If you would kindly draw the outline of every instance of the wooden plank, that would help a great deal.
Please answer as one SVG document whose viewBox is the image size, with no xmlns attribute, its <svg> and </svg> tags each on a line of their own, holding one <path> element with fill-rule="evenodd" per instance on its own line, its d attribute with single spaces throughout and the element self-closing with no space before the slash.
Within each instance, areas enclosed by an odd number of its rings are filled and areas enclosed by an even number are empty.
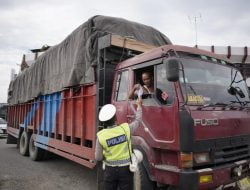
<svg viewBox="0 0 250 190">
<path fill-rule="evenodd" d="M 111 35 L 111 45 L 116 46 L 123 48 L 129 49 L 141 52 L 145 52 L 150 50 L 154 48 L 156 48 L 156 46 L 151 45 L 143 43 L 144 42 L 140 42 L 134 39 L 129 38 L 125 38 L 118 35 Z"/>
</svg>

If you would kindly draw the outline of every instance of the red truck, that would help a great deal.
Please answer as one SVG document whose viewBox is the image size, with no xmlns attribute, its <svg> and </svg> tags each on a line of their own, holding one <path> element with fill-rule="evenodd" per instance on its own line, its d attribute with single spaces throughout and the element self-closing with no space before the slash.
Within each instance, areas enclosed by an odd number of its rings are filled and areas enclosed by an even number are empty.
<svg viewBox="0 0 250 190">
<path fill-rule="evenodd" d="M 96 132 L 103 128 L 102 123 L 98 123 L 98 112 L 101 106 L 109 102 L 116 106 L 118 123 L 123 122 L 131 122 L 135 116 L 136 100 L 128 100 L 128 95 L 134 84 L 141 83 L 141 75 L 145 70 L 153 75 L 155 92 L 158 88 L 169 95 L 167 101 L 162 101 L 160 95 L 152 94 L 143 97 L 143 112 L 142 121 L 139 127 L 132 136 L 134 148 L 140 150 L 144 156 L 143 160 L 134 176 L 134 189 L 138 190 L 157 189 L 175 189 L 186 190 L 209 189 L 225 189 L 237 185 L 244 185 L 241 180 L 249 175 L 250 169 L 250 120 L 249 93 L 241 74 L 230 61 L 213 53 L 189 47 L 179 46 L 169 44 L 161 46 L 147 42 L 119 36 L 112 34 L 105 34 L 91 39 L 96 45 L 91 47 L 97 50 L 96 55 L 98 64 L 93 66 L 94 81 L 82 83 L 62 88 L 57 77 L 48 81 L 32 82 L 24 77 L 38 70 L 40 64 L 46 65 L 46 57 L 57 56 L 52 47 L 42 57 L 23 73 L 9 88 L 8 127 L 8 136 L 7 143 L 18 143 L 21 155 L 29 155 L 32 160 L 42 160 L 46 151 L 55 153 L 90 168 L 97 168 L 94 158 Z M 42 93 L 36 89 L 37 94 L 33 95 L 33 91 L 25 96 L 26 88 L 28 84 L 36 88 L 38 84 L 46 93 Z M 71 47 L 68 37 L 65 43 L 64 50 L 56 52 L 65 52 L 55 60 L 63 61 L 66 49 Z M 52 85 L 53 88 L 61 88 L 55 92 L 48 90 L 53 80 L 58 82 L 58 86 Z M 53 70 L 54 65 L 43 73 L 36 73 L 40 78 Z M 98 168 L 98 185 L 101 180 L 101 170 Z M 77 77 L 80 73 L 78 66 L 73 76 Z M 65 74 L 58 71 L 61 76 Z M 103 188 L 99 184 L 98 189 Z M 88 24 L 93 24 L 93 20 Z M 76 47 L 74 51 L 79 51 Z"/>
</svg>

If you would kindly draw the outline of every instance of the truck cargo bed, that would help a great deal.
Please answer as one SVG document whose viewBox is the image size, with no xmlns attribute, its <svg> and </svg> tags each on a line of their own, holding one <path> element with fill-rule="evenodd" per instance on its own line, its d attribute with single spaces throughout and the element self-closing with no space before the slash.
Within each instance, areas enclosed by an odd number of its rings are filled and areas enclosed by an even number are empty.
<svg viewBox="0 0 250 190">
<path fill-rule="evenodd" d="M 9 106 L 8 111 L 8 132 L 13 136 L 18 137 L 21 131 L 26 130 L 31 133 L 33 131 L 35 135 L 36 133 L 35 140 L 37 146 L 63 156 L 89 167 L 95 167 L 91 160 L 94 160 L 94 154 L 96 127 L 95 128 L 96 109 L 96 84 L 91 84 L 67 89 L 60 92 L 38 97 L 37 99 L 28 103 Z"/>
</svg>

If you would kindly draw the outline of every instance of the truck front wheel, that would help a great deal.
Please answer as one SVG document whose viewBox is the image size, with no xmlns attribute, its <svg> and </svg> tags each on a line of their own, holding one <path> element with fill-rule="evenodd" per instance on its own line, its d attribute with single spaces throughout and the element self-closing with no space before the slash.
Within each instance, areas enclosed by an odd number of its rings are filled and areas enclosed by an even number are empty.
<svg viewBox="0 0 250 190">
<path fill-rule="evenodd" d="M 40 148 L 36 146 L 35 145 L 34 134 L 32 134 L 31 138 L 30 136 L 29 147 L 29 155 L 31 159 L 31 160 L 36 161 L 38 161 L 44 159 L 45 153 L 46 151 L 45 150 Z"/>
<path fill-rule="evenodd" d="M 19 150 L 20 154 L 24 156 L 28 156 L 29 154 L 29 143 L 30 135 L 25 131 L 23 131 L 20 138 L 19 146 Z"/>
<path fill-rule="evenodd" d="M 155 189 L 155 187 L 154 183 L 150 180 L 148 176 L 145 168 L 143 164 L 141 162 L 138 166 L 138 170 L 134 173 L 134 190 L 151 190 Z"/>
</svg>

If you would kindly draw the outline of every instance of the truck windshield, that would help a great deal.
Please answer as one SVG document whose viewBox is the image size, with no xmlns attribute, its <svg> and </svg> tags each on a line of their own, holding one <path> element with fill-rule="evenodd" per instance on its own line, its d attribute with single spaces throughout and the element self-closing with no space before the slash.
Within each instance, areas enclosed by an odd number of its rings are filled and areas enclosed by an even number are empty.
<svg viewBox="0 0 250 190">
<path fill-rule="evenodd" d="M 184 68 L 186 86 L 184 80 L 182 73 L 180 73 L 180 81 L 182 88 L 186 92 L 188 100 L 187 103 L 190 105 L 204 105 L 208 104 L 213 105 L 225 105 L 234 104 L 245 105 L 249 103 L 249 96 L 247 88 L 242 76 L 240 72 L 232 67 L 220 64 L 213 63 L 200 60 L 186 59 L 182 59 L 182 61 Z M 233 94 L 228 92 L 230 85 L 236 89 L 244 94 L 240 96 L 239 93 Z"/>
</svg>

